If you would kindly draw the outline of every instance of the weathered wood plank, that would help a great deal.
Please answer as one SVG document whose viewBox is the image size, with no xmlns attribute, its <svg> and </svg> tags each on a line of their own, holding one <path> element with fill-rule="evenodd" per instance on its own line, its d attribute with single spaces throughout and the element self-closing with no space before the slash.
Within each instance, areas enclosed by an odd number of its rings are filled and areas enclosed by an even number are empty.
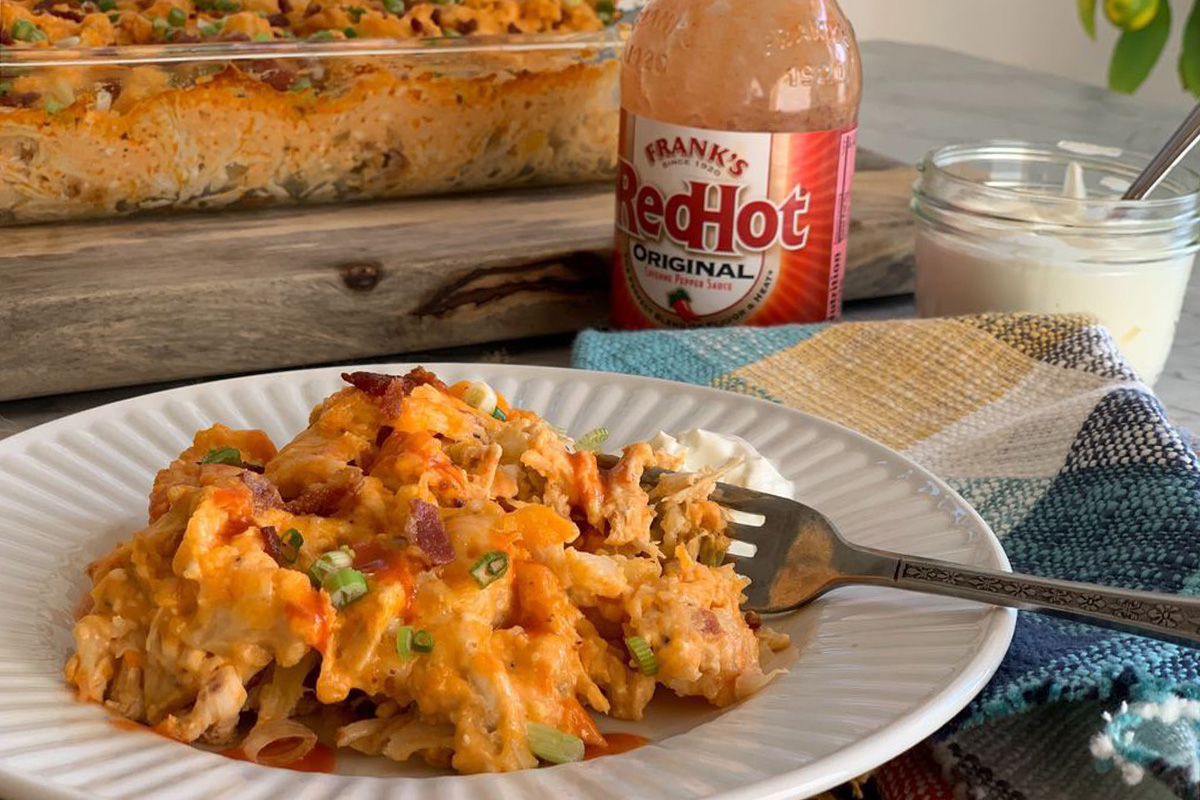
<svg viewBox="0 0 1200 800">
<path fill-rule="evenodd" d="M 613 207 L 608 186 L 586 186 L 367 204 L 166 217 L 0 229 L 0 400 L 334 361 L 572 331 L 605 322 Z M 911 172 L 882 161 L 872 170 L 870 161 L 859 175 L 853 207 L 848 298 L 905 292 L 909 275 L 903 264 L 912 244 L 906 201 Z"/>
</svg>

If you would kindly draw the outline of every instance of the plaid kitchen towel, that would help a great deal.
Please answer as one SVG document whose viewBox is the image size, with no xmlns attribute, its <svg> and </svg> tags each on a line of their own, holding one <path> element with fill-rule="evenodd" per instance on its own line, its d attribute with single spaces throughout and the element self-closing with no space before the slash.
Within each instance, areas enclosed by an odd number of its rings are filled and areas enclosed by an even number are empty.
<svg viewBox="0 0 1200 800">
<path fill-rule="evenodd" d="M 1158 400 L 1123 360 L 1108 333 L 1088 316 L 986 315 L 952 319 L 623 333 L 582 332 L 573 358 L 577 367 L 675 379 L 762 397 L 839 422 L 906 454 L 949 482 L 993 526 L 1017 571 L 1139 589 L 1191 593 L 1200 588 L 1200 463 L 1184 436 L 1170 425 Z M 993 680 L 947 730 L 878 771 L 876 785 L 885 800 L 931 800 L 960 797 L 1019 800 L 1200 797 L 1200 651 L 1021 612 L 1010 651 Z"/>
</svg>

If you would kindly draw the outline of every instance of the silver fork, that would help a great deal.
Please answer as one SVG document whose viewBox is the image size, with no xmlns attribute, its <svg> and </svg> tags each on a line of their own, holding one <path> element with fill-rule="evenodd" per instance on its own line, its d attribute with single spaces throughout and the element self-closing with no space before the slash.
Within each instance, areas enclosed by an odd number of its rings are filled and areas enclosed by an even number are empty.
<svg viewBox="0 0 1200 800">
<path fill-rule="evenodd" d="M 1047 612 L 1054 615 L 1186 645 L 1200 645 L 1200 598 L 1122 589 L 1012 573 L 862 547 L 847 542 L 828 518 L 809 506 L 795 501 L 718 482 L 710 498 L 728 509 L 766 517 L 761 527 L 730 522 L 730 538 L 754 546 L 753 556 L 726 555 L 735 560 L 737 572 L 751 579 L 745 608 L 762 614 L 792 611 L 843 585 L 877 585 L 1010 607 Z M 665 470 L 647 469 L 642 481 L 652 485 Z M 602 455 L 601 466 L 611 466 L 617 458 Z"/>
</svg>

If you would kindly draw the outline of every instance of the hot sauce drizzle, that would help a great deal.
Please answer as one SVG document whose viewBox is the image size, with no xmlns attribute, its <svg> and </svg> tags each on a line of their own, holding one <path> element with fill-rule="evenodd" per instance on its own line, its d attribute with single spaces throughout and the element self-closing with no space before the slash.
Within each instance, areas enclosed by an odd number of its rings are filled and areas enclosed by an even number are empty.
<svg viewBox="0 0 1200 800">
<path fill-rule="evenodd" d="M 395 582 L 402 582 L 407 585 L 412 583 L 412 570 L 407 557 L 401 549 L 378 540 L 374 540 L 355 547 L 354 567 L 380 583 Z"/>
<path fill-rule="evenodd" d="M 336 766 L 336 751 L 332 748 L 319 742 L 305 755 L 301 758 L 284 765 L 268 765 L 300 772 L 319 773 L 328 773 L 333 772 Z M 250 761 L 240 747 L 236 747 L 222 751 L 218 754 L 238 760 Z"/>
<path fill-rule="evenodd" d="M 301 603 L 289 602 L 286 607 L 289 619 L 294 624 L 298 624 L 305 633 L 308 643 L 323 654 L 327 649 L 331 623 L 328 605 L 318 590 L 313 592 Z"/>
<path fill-rule="evenodd" d="M 615 755 L 633 750 L 650 743 L 646 737 L 635 734 L 615 732 L 617 733 L 604 733 L 605 745 L 587 745 L 585 749 L 585 760 L 590 760 L 604 756 Z"/>
</svg>

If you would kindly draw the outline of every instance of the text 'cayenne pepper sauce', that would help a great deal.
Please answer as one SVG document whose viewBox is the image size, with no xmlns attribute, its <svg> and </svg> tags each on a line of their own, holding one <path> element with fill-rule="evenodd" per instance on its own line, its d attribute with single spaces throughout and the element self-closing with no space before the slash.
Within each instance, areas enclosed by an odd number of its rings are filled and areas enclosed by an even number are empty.
<svg viewBox="0 0 1200 800">
<path fill-rule="evenodd" d="M 840 314 L 862 68 L 853 30 L 834 0 L 653 0 L 639 15 L 624 51 L 621 82 L 622 108 L 613 281 L 613 323 L 622 328 L 682 327 L 706 325 L 766 325 L 836 319 Z"/>
</svg>

